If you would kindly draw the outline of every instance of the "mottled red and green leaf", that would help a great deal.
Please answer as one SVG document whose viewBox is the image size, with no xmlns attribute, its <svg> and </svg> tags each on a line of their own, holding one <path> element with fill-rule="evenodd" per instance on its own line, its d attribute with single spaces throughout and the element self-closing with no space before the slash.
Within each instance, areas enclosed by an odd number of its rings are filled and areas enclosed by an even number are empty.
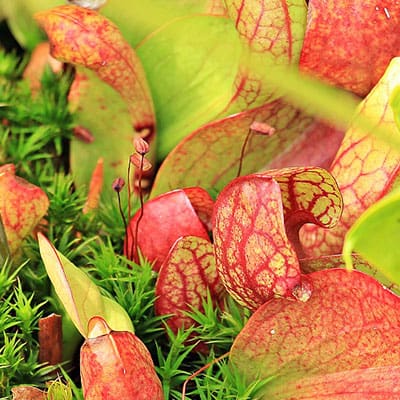
<svg viewBox="0 0 400 400">
<path fill-rule="evenodd" d="M 48 198 L 44 191 L 38 187 L 15 175 L 15 166 L 11 164 L 0 166 L 0 212 L 7 238 L 8 244 L 11 254 L 16 253 L 20 247 L 24 238 L 30 234 L 46 214 L 49 204 Z"/>
<path fill-rule="evenodd" d="M 358 271 L 349 272 L 343 269 L 334 269 L 313 273 L 308 276 L 314 287 L 312 297 L 306 302 L 295 302 L 284 299 L 275 299 L 265 304 L 256 311 L 236 339 L 231 350 L 230 361 L 244 377 L 248 384 L 257 379 L 270 378 L 262 390 L 262 399 L 277 400 L 320 398 L 321 394 L 326 399 L 358 399 L 362 398 L 375 399 L 394 398 L 395 394 L 400 392 L 400 352 L 399 348 L 400 318 L 398 311 L 400 304 L 400 298 L 386 289 L 374 279 Z"/>
<path fill-rule="evenodd" d="M 215 260 L 213 246 L 209 240 L 192 236 L 186 236 L 177 240 L 160 268 L 155 291 L 156 297 L 155 308 L 157 315 L 173 315 L 166 321 L 174 333 L 183 328 L 187 329 L 195 323 L 187 314 L 193 310 L 198 310 L 203 311 L 203 302 L 207 300 L 208 292 L 216 305 L 220 302 L 224 294 L 226 293 L 218 275 Z"/>
</svg>

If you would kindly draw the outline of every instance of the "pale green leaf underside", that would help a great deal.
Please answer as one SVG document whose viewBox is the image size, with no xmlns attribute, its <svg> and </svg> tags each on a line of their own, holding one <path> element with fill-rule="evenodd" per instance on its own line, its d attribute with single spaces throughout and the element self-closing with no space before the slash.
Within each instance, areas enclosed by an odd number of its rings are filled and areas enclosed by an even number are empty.
<svg viewBox="0 0 400 400">
<path fill-rule="evenodd" d="M 359 254 L 393 282 L 400 285 L 400 190 L 397 189 L 372 206 L 364 212 L 351 228 L 346 235 L 343 250 L 343 257 L 348 268 L 352 268 L 351 253 L 354 251 Z"/>
<path fill-rule="evenodd" d="M 133 327 L 131 322 L 124 309 L 117 303 L 112 300 L 101 295 L 100 290 L 84 271 L 78 268 L 63 255 L 57 251 L 47 239 L 43 235 L 39 235 L 39 240 L 40 252 L 48 275 L 60 300 L 75 326 L 84 337 L 87 337 L 87 325 L 89 320 L 94 316 L 101 316 L 108 322 L 108 317 L 112 316 L 112 322 L 109 324 L 112 329 L 119 330 L 133 331 Z"/>
<path fill-rule="evenodd" d="M 102 196 L 103 200 L 108 200 L 115 195 L 112 189 L 112 182 L 118 177 L 126 177 L 129 156 L 133 151 L 133 137 L 134 131 L 131 125 L 131 118 L 126 104 L 117 91 L 102 81 L 89 69 L 78 68 L 81 74 L 85 75 L 87 79 L 79 92 L 79 99 L 76 105 L 75 120 L 77 124 L 89 130 L 95 139 L 92 143 L 86 143 L 77 138 L 73 138 L 71 145 L 70 161 L 75 183 L 79 186 L 89 187 L 91 176 L 99 158 L 104 158 L 104 176 Z"/>
<path fill-rule="evenodd" d="M 400 130 L 400 86 L 397 86 L 392 92 L 390 100 L 390 105 L 392 109 L 395 121 L 399 130 Z"/>
<path fill-rule="evenodd" d="M 158 142 L 158 156 L 163 159 L 173 147 L 185 136 L 203 124 L 213 119 L 224 109 L 231 97 L 239 60 L 241 46 L 235 28 L 228 18 L 202 15 L 179 18 L 151 35 L 138 47 L 137 52 L 142 61 L 150 86 L 155 106 L 157 118 Z"/>
<path fill-rule="evenodd" d="M 117 1 L 108 1 L 101 11 L 104 15 L 116 23 L 124 36 L 132 46 L 136 46 L 142 40 L 150 33 L 167 22 L 175 18 L 186 15 L 200 13 L 204 11 L 207 0 L 153 0 L 144 2 L 143 0 L 119 0 Z"/>
</svg>

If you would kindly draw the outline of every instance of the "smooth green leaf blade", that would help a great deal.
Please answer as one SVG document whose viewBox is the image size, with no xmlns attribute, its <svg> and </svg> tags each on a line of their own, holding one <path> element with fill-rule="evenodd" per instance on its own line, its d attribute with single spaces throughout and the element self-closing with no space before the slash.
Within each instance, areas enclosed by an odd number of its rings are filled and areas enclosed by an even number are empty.
<svg viewBox="0 0 400 400">
<path fill-rule="evenodd" d="M 20 45 L 28 50 L 32 51 L 39 42 L 44 40 L 44 35 L 36 24 L 33 19 L 33 13 L 59 5 L 66 3 L 62 0 L 16 0 L 10 1 L 2 0 L 1 6 L 4 10 L 5 17 L 7 18 L 7 23 L 14 36 Z"/>
<path fill-rule="evenodd" d="M 142 61 L 151 88 L 157 116 L 157 126 L 159 138 L 158 156 L 163 159 L 173 147 L 184 137 L 192 131 L 217 116 L 227 104 L 232 94 L 233 84 L 237 69 L 241 46 L 233 25 L 228 18 L 202 15 L 197 15 L 178 19 L 156 31 L 138 46 L 137 52 Z"/>
<path fill-rule="evenodd" d="M 39 233 L 38 236 L 40 251 L 47 273 L 54 287 L 57 294 L 71 319 L 81 334 L 85 337 L 87 336 L 87 324 L 92 315 L 98 315 L 104 313 L 104 307 L 101 294 L 98 288 L 83 271 L 75 267 L 69 260 L 59 253 L 43 234 Z"/>
<path fill-rule="evenodd" d="M 400 190 L 397 189 L 369 208 L 360 216 L 347 233 L 344 241 L 343 254 L 347 267 L 351 269 L 352 265 L 351 255 L 354 250 L 373 265 L 394 283 L 400 284 Z"/>
<path fill-rule="evenodd" d="M 126 177 L 129 156 L 133 151 L 133 132 L 128 108 L 118 92 L 98 78 L 95 73 L 87 69 L 79 68 L 71 90 L 70 100 L 75 113 L 75 122 L 89 131 L 93 136 L 93 140 L 90 144 L 76 137 L 72 139 L 70 156 L 71 168 L 76 186 L 88 186 L 98 158 L 104 158 L 104 171 L 102 197 L 105 201 L 110 199 L 115 193 L 112 189 L 112 183 L 116 177 Z"/>
<path fill-rule="evenodd" d="M 145 37 L 173 19 L 185 16 L 185 15 L 207 13 L 211 11 L 209 6 L 210 0 L 153 0 L 145 2 L 141 0 L 119 0 L 117 1 L 108 1 L 101 11 L 112 20 L 116 22 L 123 33 L 132 46 L 137 46 Z"/>
<path fill-rule="evenodd" d="M 118 303 L 112 299 L 106 296 L 102 295 L 102 299 L 104 306 L 104 320 L 106 320 L 109 326 L 115 331 L 128 331 L 134 333 L 134 327 L 132 322 L 128 314 L 124 308 Z"/>
<path fill-rule="evenodd" d="M 104 300 L 105 297 L 101 295 L 100 290 L 84 271 L 78 268 L 64 256 L 56 250 L 50 242 L 43 234 L 39 233 L 38 236 L 40 251 L 45 267 L 49 277 L 60 300 L 75 326 L 84 337 L 87 337 L 87 328 L 89 320 L 94 316 L 100 316 L 105 319 L 112 314 L 112 319 L 115 325 L 109 325 L 114 329 L 118 328 L 122 330 L 133 331 L 132 323 L 126 316 L 126 312 L 116 303 L 110 306 L 111 299 Z"/>
</svg>

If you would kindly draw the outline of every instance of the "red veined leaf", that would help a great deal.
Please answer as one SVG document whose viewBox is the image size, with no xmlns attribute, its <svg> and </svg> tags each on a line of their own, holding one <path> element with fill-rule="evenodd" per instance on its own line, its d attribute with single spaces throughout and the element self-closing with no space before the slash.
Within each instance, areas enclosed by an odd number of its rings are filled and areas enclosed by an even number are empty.
<svg viewBox="0 0 400 400">
<path fill-rule="evenodd" d="M 211 222 L 214 204 L 213 200 L 207 191 L 199 187 L 190 187 L 186 188 L 183 188 L 199 218 L 207 228 L 210 232 L 212 229 L 212 222 Z"/>
<path fill-rule="evenodd" d="M 49 205 L 49 201 L 46 194 L 38 187 L 15 175 L 15 167 L 12 163 L 0 166 L 0 213 L 6 235 L 9 248 L 11 255 L 16 253 L 20 247 L 23 239 L 31 233 L 46 213 Z"/>
<path fill-rule="evenodd" d="M 362 369 L 347 371 L 343 371 L 322 376 L 307 377 L 298 380 L 295 384 L 289 385 L 285 392 L 293 393 L 294 397 L 290 397 L 291 400 L 323 398 L 325 400 L 336 400 L 340 399 L 353 400 L 365 399 L 374 400 L 384 400 L 397 398 L 400 387 L 397 381 L 400 371 L 400 367 L 396 366 L 386 366 Z"/>
<path fill-rule="evenodd" d="M 341 254 L 335 254 L 333 255 L 322 256 L 317 258 L 304 258 L 300 260 L 301 269 L 303 273 L 310 273 L 327 269 L 340 268 L 345 268 L 345 264 Z M 355 269 L 359 270 L 368 274 L 367 269 L 371 268 L 369 264 L 359 256 L 353 253 L 352 257 Z M 374 275 L 371 276 L 375 277 Z"/>
<path fill-rule="evenodd" d="M 268 166 L 270 168 L 283 168 L 289 166 L 306 166 L 311 165 L 320 167 L 328 170 L 341 144 L 344 135 L 343 131 L 320 121 L 316 121 L 304 130 L 296 139 L 288 149 L 278 155 Z"/>
<path fill-rule="evenodd" d="M 207 14 L 216 15 L 226 15 L 227 11 L 225 6 L 225 2 L 222 0 L 208 0 L 206 4 L 206 12 Z"/>
<path fill-rule="evenodd" d="M 335 85 L 339 85 L 361 96 L 365 96 L 380 79 L 391 59 L 399 54 L 400 48 L 400 38 L 398 34 L 398 28 L 400 20 L 400 3 L 389 0 L 359 0 L 327 2 L 323 0 L 310 0 L 307 28 L 300 60 L 300 68 Z"/>
<path fill-rule="evenodd" d="M 186 314 L 194 309 L 203 310 L 203 303 L 207 298 L 208 293 L 217 304 L 226 292 L 221 282 L 216 268 L 213 247 L 209 240 L 193 236 L 186 236 L 177 240 L 171 249 L 168 255 L 161 266 L 156 284 L 156 295 L 155 310 L 158 315 L 173 315 L 166 321 L 175 334 L 179 329 L 191 327 L 195 322 Z"/>
<path fill-rule="evenodd" d="M 305 28 L 307 8 L 304 0 L 291 0 L 287 1 L 273 0 L 230 0 L 225 2 L 230 17 L 234 22 L 243 44 L 243 52 L 235 82 L 235 92 L 225 113 L 230 114 L 259 106 L 278 97 L 276 90 L 268 79 L 268 69 L 276 65 L 298 64 Z"/>
<path fill-rule="evenodd" d="M 122 36 L 118 28 L 109 20 L 96 11 L 76 6 L 68 5 L 54 8 L 48 11 L 39 12 L 35 16 L 37 21 L 47 34 L 51 45 L 51 52 L 54 57 L 63 61 L 92 69 L 98 77 L 116 90 L 125 101 L 130 113 L 132 125 L 135 131 L 143 137 L 151 146 L 152 152 L 148 155 L 152 160 L 156 157 L 155 134 L 155 118 L 153 105 L 144 70 L 138 57 L 129 44 Z M 144 174 L 146 178 L 152 179 L 154 169 Z M 96 159 L 104 155 L 96 154 Z M 101 107 L 95 111 L 101 113 Z"/>
<path fill-rule="evenodd" d="M 388 105 L 391 93 L 400 81 L 400 57 L 392 61 L 385 74 L 377 85 L 359 106 L 358 113 L 361 117 L 369 119 L 377 128 L 381 128 L 390 133 L 389 137 L 382 137 L 373 131 L 365 132 L 351 125 L 347 132 L 330 169 L 332 175 L 336 178 L 343 197 L 344 206 L 342 218 L 335 228 L 327 231 L 314 226 L 306 226 L 302 228 L 301 239 L 307 254 L 317 257 L 321 255 L 336 254 L 341 252 L 345 234 L 361 213 L 387 193 L 391 188 L 399 173 L 400 161 L 400 151 L 391 142 L 391 138 L 396 138 L 400 134 L 395 122 L 392 109 Z"/>
<path fill-rule="evenodd" d="M 132 332 L 124 331 L 112 331 L 102 317 L 93 317 L 89 322 L 88 326 L 89 334 L 81 348 L 80 355 L 80 368 L 83 392 L 85 400 L 93 400 L 104 399 L 113 400 L 127 398 L 142 400 L 160 400 L 164 399 L 161 383 L 156 373 L 150 353 L 143 343 Z"/>
<path fill-rule="evenodd" d="M 261 306 L 253 315 L 236 339 L 231 349 L 230 362 L 244 377 L 248 384 L 257 379 L 271 378 L 262 390 L 261 399 L 278 400 L 321 398 L 336 399 L 380 399 L 395 398 L 400 389 L 399 381 L 400 375 L 400 349 L 398 345 L 400 329 L 399 298 L 372 278 L 358 271 L 347 271 L 343 269 L 333 269 L 313 273 L 308 276 L 314 286 L 311 298 L 306 302 L 295 302 L 284 299 L 274 299 Z"/>
<path fill-rule="evenodd" d="M 281 191 L 278 183 L 270 177 L 254 176 L 249 176 L 236 179 L 222 191 L 216 201 L 214 214 L 213 233 L 216 262 L 219 273 L 225 287 L 235 300 L 250 309 L 254 310 L 274 295 L 281 296 L 290 296 L 294 287 L 300 284 L 300 269 L 296 253 L 285 232 Z"/>
<path fill-rule="evenodd" d="M 145 203 L 142 210 L 138 211 L 129 222 L 124 245 L 125 253 L 130 259 L 134 259 L 136 255 L 135 243 L 141 252 L 149 261 L 154 262 L 154 269 L 158 271 L 162 263 L 176 240 L 182 236 L 197 236 L 201 238 L 208 239 L 208 234 L 205 227 L 197 215 L 188 197 L 183 190 L 175 190 L 159 196 Z"/>
<path fill-rule="evenodd" d="M 51 46 L 52 55 L 56 58 L 70 63 L 87 67 L 94 70 L 101 79 L 116 89 L 126 101 L 131 113 L 134 128 L 139 132 L 145 129 L 150 129 L 154 133 L 155 120 L 152 103 L 144 72 L 139 59 L 113 23 L 95 11 L 77 6 L 65 5 L 35 14 L 36 20 L 47 33 Z"/>
<path fill-rule="evenodd" d="M 298 231 L 302 225 L 308 222 L 324 228 L 332 228 L 337 224 L 342 213 L 343 205 L 342 196 L 335 180 L 329 172 L 321 168 L 307 167 L 294 167 L 267 171 L 261 174 L 273 178 L 279 183 L 281 190 L 285 224 L 287 234 L 292 243 L 296 248 L 298 256 L 302 255 L 303 251 L 298 239 Z"/>
<path fill-rule="evenodd" d="M 195 186 L 200 186 L 207 190 L 220 190 L 237 175 L 240 164 L 242 175 L 258 171 L 271 162 L 276 156 L 289 147 L 294 140 L 312 123 L 312 119 L 293 107 L 279 100 L 261 107 L 222 119 L 203 126 L 181 141 L 169 154 L 161 166 L 156 177 L 151 195 L 153 197 L 159 194 L 175 188 Z M 275 129 L 275 133 L 271 135 L 249 134 L 250 127 L 254 121 L 259 122 L 264 122 Z M 243 146 L 248 136 L 248 142 L 243 151 Z"/>
<path fill-rule="evenodd" d="M 155 160 L 156 155 L 155 134 L 155 117 L 152 99 L 143 67 L 138 57 L 129 44 L 122 36 L 118 28 L 109 20 L 96 11 L 77 6 L 68 5 L 56 7 L 48 11 L 39 12 L 35 16 L 37 21 L 47 34 L 51 45 L 51 54 L 57 59 L 77 65 L 86 67 L 94 71 L 100 79 L 115 89 L 126 103 L 131 117 L 131 123 L 135 131 L 143 137 L 151 146 L 151 151 L 148 156 L 150 160 Z M 154 171 L 153 168 L 142 175 L 146 178 L 152 180 Z M 96 154 L 96 159 L 103 156 L 103 154 Z M 94 111 L 101 113 L 100 107 Z M 122 142 L 119 147 L 124 148 Z M 118 164 L 124 160 L 117 160 Z M 108 98 L 109 104 L 113 103 Z M 121 153 L 120 149 L 117 154 Z"/>
<path fill-rule="evenodd" d="M 317 168 L 307 168 L 303 167 L 268 171 L 262 174 L 257 174 L 235 179 L 221 192 L 215 204 L 214 223 L 214 242 L 217 266 L 224 284 L 232 296 L 242 304 L 251 309 L 255 309 L 273 296 L 291 297 L 294 287 L 300 285 L 300 269 L 298 260 L 301 250 L 298 244 L 298 229 L 303 223 L 310 222 L 329 228 L 337 222 L 342 210 L 341 195 L 333 178 L 327 171 Z"/>
<path fill-rule="evenodd" d="M 291 167 L 279 169 L 270 170 L 257 174 L 259 176 L 271 177 L 279 183 L 282 194 L 282 201 L 286 228 L 289 229 L 308 222 L 327 228 L 335 226 L 339 219 L 342 211 L 342 198 L 336 182 L 332 175 L 327 171 L 321 168 L 311 167 Z"/>
<path fill-rule="evenodd" d="M 336 255 L 323 256 L 316 258 L 308 258 L 300 259 L 300 266 L 303 273 L 309 273 L 322 270 L 336 268 L 347 268 L 341 254 Z M 396 294 L 400 294 L 400 287 L 391 281 L 381 272 L 358 255 L 353 253 L 351 257 L 354 269 L 365 273 L 371 276 L 380 282 Z"/>
</svg>

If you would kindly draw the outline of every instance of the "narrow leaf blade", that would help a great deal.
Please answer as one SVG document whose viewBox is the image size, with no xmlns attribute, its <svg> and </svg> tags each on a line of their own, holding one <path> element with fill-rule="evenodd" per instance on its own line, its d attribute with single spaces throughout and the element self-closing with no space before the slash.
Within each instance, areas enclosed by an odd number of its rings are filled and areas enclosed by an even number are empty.
<svg viewBox="0 0 400 400">
<path fill-rule="evenodd" d="M 81 334 L 85 337 L 87 336 L 87 324 L 91 316 L 100 314 L 104 311 L 101 295 L 99 290 L 96 286 L 83 271 L 77 268 L 58 252 L 44 235 L 39 232 L 38 236 L 40 251 L 47 273 L 53 285 L 58 296 L 74 324 Z"/>
</svg>

